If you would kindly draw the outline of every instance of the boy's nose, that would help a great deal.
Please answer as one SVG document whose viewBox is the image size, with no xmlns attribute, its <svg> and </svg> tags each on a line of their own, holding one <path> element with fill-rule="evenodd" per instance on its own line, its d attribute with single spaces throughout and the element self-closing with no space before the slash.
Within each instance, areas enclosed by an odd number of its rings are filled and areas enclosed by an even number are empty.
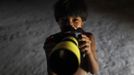
<svg viewBox="0 0 134 75">
<path fill-rule="evenodd" d="M 81 17 L 68 17 L 69 24 L 73 27 L 76 28 L 78 28 L 82 26 L 82 21 Z"/>
</svg>

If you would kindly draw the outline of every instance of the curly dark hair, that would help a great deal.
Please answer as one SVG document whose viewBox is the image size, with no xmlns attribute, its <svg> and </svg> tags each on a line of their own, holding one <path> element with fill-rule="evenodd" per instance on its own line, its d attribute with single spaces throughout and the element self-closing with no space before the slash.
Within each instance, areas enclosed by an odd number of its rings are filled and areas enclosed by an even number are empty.
<svg viewBox="0 0 134 75">
<path fill-rule="evenodd" d="M 60 20 L 58 19 L 65 18 L 68 16 L 74 16 L 75 17 L 80 16 L 84 22 L 85 21 L 86 21 L 88 15 L 87 8 L 86 4 L 84 0 L 59 0 L 55 3 L 54 8 L 54 15 L 57 22 Z"/>
</svg>

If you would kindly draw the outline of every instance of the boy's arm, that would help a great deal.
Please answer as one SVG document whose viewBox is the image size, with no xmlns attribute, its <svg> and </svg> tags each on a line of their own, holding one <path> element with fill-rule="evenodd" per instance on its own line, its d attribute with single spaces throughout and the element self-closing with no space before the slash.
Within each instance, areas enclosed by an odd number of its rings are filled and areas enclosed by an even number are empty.
<svg viewBox="0 0 134 75">
<path fill-rule="evenodd" d="M 86 66 L 84 68 L 84 63 L 83 64 L 82 68 L 86 70 L 87 71 L 91 72 L 93 74 L 97 74 L 99 70 L 99 66 L 97 58 L 96 49 L 95 39 L 93 35 L 94 34 L 88 33 L 84 33 L 86 34 L 81 34 L 81 36 L 79 38 L 79 45 L 80 51 L 86 55 L 86 58 L 84 55 L 83 62 L 85 61 Z M 85 68 L 87 65 L 88 67 L 89 68 Z"/>
<path fill-rule="evenodd" d="M 96 52 L 96 48 L 95 39 L 93 35 L 93 34 L 89 35 L 88 36 L 91 41 L 91 53 L 90 53 L 87 55 L 88 57 L 89 64 L 91 68 L 91 73 L 93 74 L 97 74 L 99 70 L 99 66 Z"/>
</svg>

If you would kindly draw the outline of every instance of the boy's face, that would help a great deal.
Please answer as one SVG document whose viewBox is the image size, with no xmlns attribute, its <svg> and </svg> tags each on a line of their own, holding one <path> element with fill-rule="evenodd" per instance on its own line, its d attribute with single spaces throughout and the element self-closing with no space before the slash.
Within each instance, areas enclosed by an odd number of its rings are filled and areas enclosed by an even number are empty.
<svg viewBox="0 0 134 75">
<path fill-rule="evenodd" d="M 81 17 L 75 17 L 69 16 L 65 19 L 60 19 L 58 22 L 60 27 L 62 31 L 67 31 L 65 30 L 69 27 L 71 27 L 76 30 L 76 29 L 81 28 L 82 28 L 85 22 L 86 21 L 83 21 Z"/>
</svg>

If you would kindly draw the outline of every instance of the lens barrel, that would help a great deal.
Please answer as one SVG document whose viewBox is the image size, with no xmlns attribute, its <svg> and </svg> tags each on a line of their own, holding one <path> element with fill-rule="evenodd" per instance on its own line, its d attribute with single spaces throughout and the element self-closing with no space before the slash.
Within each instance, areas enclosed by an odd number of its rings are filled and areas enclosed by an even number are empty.
<svg viewBox="0 0 134 75">
<path fill-rule="evenodd" d="M 58 74 L 63 75 L 67 74 L 70 75 L 76 72 L 76 71 L 80 65 L 81 61 L 80 51 L 78 47 L 78 42 L 76 38 L 72 36 L 67 36 L 69 37 L 64 38 L 64 40 L 60 42 L 55 46 L 50 54 L 49 63 L 48 63 L 52 71 Z"/>
</svg>

